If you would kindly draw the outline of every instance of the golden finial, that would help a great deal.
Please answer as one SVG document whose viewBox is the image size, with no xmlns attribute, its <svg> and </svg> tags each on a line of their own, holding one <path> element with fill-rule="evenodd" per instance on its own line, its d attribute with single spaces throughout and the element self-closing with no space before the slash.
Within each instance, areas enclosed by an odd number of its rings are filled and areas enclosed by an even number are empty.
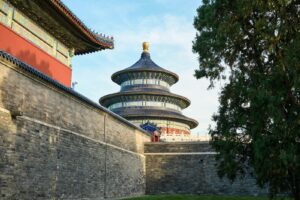
<svg viewBox="0 0 300 200">
<path fill-rule="evenodd" d="M 149 50 L 149 43 L 147 42 L 143 42 L 143 50 L 144 52 L 148 52 Z"/>
</svg>

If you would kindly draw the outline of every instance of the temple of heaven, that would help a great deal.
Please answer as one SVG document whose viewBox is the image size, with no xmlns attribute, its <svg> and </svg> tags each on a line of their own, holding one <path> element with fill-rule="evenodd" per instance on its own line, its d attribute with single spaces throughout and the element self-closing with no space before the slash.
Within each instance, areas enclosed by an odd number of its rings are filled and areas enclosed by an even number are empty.
<svg viewBox="0 0 300 200">
<path fill-rule="evenodd" d="M 195 128 L 199 123 L 195 120 L 187 117 L 182 114 L 182 110 L 190 105 L 190 101 L 184 97 L 170 92 L 170 87 L 177 82 L 179 78 L 178 75 L 159 66 L 152 61 L 150 55 L 148 42 L 143 42 L 143 51 L 139 60 L 131 66 L 115 73 L 111 77 L 112 81 L 113 81 L 122 87 L 119 92 L 107 95 L 100 98 L 99 103 L 113 112 L 125 118 L 134 124 L 139 126 L 149 122 L 154 124 L 161 129 L 161 141 L 170 141 L 170 138 L 179 137 L 190 137 L 190 129 Z"/>
</svg>

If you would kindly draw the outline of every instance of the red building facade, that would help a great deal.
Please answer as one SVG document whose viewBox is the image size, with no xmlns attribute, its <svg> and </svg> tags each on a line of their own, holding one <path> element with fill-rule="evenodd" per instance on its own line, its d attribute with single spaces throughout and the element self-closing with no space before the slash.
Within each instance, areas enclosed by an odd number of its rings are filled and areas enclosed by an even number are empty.
<svg viewBox="0 0 300 200">
<path fill-rule="evenodd" d="M 71 59 L 73 55 L 79 55 L 105 49 L 113 49 L 113 39 L 95 33 L 91 31 L 59 0 L 45 0 L 41 1 L 37 0 L 26 1 L 20 0 L 0 0 L 0 49 L 12 55 L 52 78 L 68 87 L 71 87 L 72 71 Z"/>
</svg>

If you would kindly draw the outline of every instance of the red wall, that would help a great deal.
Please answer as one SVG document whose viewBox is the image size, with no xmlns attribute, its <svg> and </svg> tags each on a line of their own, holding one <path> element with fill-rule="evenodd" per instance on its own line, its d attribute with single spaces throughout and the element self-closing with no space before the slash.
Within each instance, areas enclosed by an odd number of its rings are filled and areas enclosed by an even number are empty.
<svg viewBox="0 0 300 200">
<path fill-rule="evenodd" d="M 189 131 L 175 128 L 162 127 L 161 130 L 161 132 L 169 135 L 173 135 L 173 132 L 175 133 L 174 135 L 177 135 L 182 133 L 182 131 L 184 135 L 185 134 L 190 135 L 191 133 Z"/>
<path fill-rule="evenodd" d="M 68 67 L 55 58 L 44 51 L 40 48 L 35 45 L 21 36 L 20 36 L 12 30 L 4 25 L 0 23 L 0 49 L 7 52 L 38 70 L 49 76 L 54 79 L 68 87 L 72 86 L 71 85 L 72 70 Z"/>
</svg>

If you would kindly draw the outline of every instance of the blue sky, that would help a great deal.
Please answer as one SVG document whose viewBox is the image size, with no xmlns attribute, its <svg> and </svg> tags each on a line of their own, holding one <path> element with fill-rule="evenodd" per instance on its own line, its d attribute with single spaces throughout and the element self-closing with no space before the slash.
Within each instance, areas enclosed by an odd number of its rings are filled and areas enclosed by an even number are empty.
<svg viewBox="0 0 300 200">
<path fill-rule="evenodd" d="M 62 0 L 88 27 L 89 27 L 100 33 L 114 37 L 115 43 L 114 49 L 74 57 L 72 61 L 73 67 L 73 81 L 79 82 L 74 89 L 96 102 L 102 96 L 111 93 L 119 91 L 119 86 L 111 81 L 110 77 L 115 72 L 130 66 L 138 60 L 142 51 L 142 42 L 146 41 L 150 43 L 150 51 L 152 60 L 162 67 L 178 74 L 180 78 L 178 83 L 171 88 L 171 92 L 185 96 L 191 100 L 191 106 L 183 111 L 184 114 L 195 119 L 199 122 L 199 126 L 191 131 L 195 134 L 207 134 L 209 125 L 212 124 L 211 119 L 212 114 L 217 111 L 218 103 L 218 89 L 206 91 L 209 83 L 206 79 L 201 80 L 197 80 L 193 77 L 194 71 L 199 65 L 197 59 L 197 55 L 192 53 L 192 45 L 196 32 L 193 26 L 193 21 L 197 9 L 202 1 L 198 0 L 88 0 L 84 1 L 76 0 Z"/>
</svg>

